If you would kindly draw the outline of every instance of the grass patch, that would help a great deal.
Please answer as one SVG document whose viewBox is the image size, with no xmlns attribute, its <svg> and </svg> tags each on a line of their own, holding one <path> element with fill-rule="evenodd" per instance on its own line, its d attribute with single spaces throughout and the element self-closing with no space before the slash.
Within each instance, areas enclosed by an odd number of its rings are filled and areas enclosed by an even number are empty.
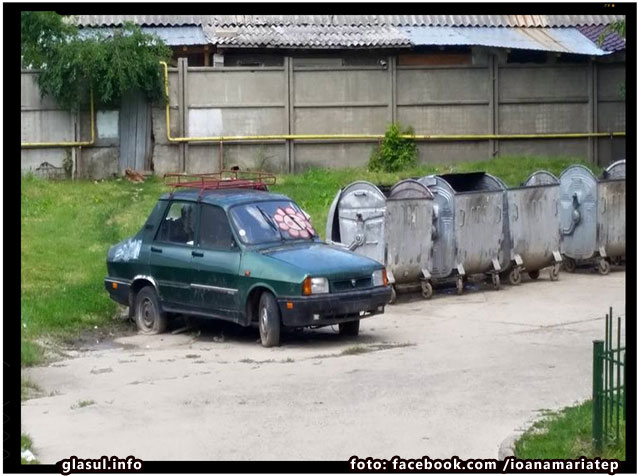
<svg viewBox="0 0 640 476">
<path fill-rule="evenodd" d="M 33 449 L 33 442 L 29 435 L 22 433 L 21 436 L 21 453 L 22 453 L 28 450 L 35 456 L 35 452 Z M 21 464 L 40 464 L 36 457 L 36 459 L 29 460 L 21 455 Z"/>
<path fill-rule="evenodd" d="M 37 342 L 50 341 L 57 342 L 77 335 L 79 331 L 115 326 L 116 304 L 108 296 L 103 287 L 103 279 L 106 274 L 106 253 L 110 246 L 134 234 L 141 228 L 160 195 L 168 190 L 157 176 L 138 185 L 121 179 L 102 181 L 48 181 L 28 176 L 21 179 L 21 360 L 23 366 L 37 365 L 46 359 L 45 349 Z M 391 185 L 404 178 L 459 171 L 485 170 L 500 177 L 509 185 L 517 185 L 535 170 L 546 169 L 556 174 L 572 163 L 586 163 L 579 159 L 564 157 L 504 157 L 487 161 L 449 165 L 425 164 L 409 170 L 396 173 L 370 172 L 363 168 L 350 168 L 333 170 L 311 169 L 299 175 L 280 175 L 272 191 L 288 195 L 310 214 L 320 236 L 324 238 L 326 219 L 329 207 L 339 189 L 356 180 L 366 180 L 376 184 Z"/>
<path fill-rule="evenodd" d="M 91 399 L 87 400 L 80 400 L 75 404 L 74 404 L 69 408 L 74 409 L 82 408 L 93 405 L 97 402 Z"/>
<path fill-rule="evenodd" d="M 34 395 L 36 395 L 42 392 L 42 389 L 34 382 L 28 379 L 23 377 L 21 380 L 21 400 L 25 400 L 30 398 Z"/>
<path fill-rule="evenodd" d="M 591 441 L 592 419 L 592 401 L 590 400 L 579 405 L 566 408 L 558 412 L 550 412 L 541 420 L 537 422 L 515 443 L 515 456 L 524 459 L 571 459 L 583 456 L 590 458 L 599 457 L 609 459 L 626 460 L 625 441 L 625 423 L 621 422 L 621 437 L 619 442 L 606 445 L 602 453 L 595 452 Z"/>
</svg>

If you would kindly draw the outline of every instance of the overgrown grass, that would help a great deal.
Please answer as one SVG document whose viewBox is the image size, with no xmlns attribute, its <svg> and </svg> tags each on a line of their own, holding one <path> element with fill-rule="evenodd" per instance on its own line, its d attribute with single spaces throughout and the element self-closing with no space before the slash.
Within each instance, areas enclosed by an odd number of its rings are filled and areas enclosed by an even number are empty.
<svg viewBox="0 0 640 476">
<path fill-rule="evenodd" d="M 39 342 L 44 338 L 56 338 L 72 335 L 81 330 L 110 324 L 117 307 L 103 289 L 103 279 L 106 273 L 106 253 L 109 247 L 139 230 L 159 197 L 167 189 L 157 177 L 139 185 L 124 180 L 92 181 L 47 181 L 25 176 L 21 182 L 21 357 L 23 366 L 35 365 L 43 361 L 45 354 Z M 457 171 L 485 170 L 500 177 L 509 185 L 519 184 L 533 171 L 544 168 L 558 175 L 569 164 L 585 162 L 571 158 L 546 158 L 510 157 L 481 162 L 446 165 L 422 165 L 413 169 L 397 173 L 370 172 L 363 168 L 331 170 L 313 169 L 298 175 L 281 175 L 272 190 L 289 196 L 311 215 L 316 228 L 323 238 L 328 210 L 337 190 L 356 180 L 366 180 L 376 184 L 391 185 L 404 178 Z"/>
<path fill-rule="evenodd" d="M 21 436 L 21 452 L 28 450 L 32 452 L 35 457 L 35 452 L 33 449 L 33 443 L 29 435 L 22 433 Z M 21 457 L 21 464 L 39 464 L 39 461 L 37 459 L 29 461 Z"/>
<path fill-rule="evenodd" d="M 626 459 L 625 443 L 625 422 L 622 422 L 620 429 L 622 435 L 619 442 L 607 444 L 601 453 L 595 452 L 592 443 L 592 401 L 590 400 L 579 405 L 567 408 L 559 412 L 551 413 L 535 424 L 515 443 L 515 456 L 524 459 L 570 459 L 582 456 L 592 458 L 597 456 L 602 458 L 624 460 Z"/>
</svg>

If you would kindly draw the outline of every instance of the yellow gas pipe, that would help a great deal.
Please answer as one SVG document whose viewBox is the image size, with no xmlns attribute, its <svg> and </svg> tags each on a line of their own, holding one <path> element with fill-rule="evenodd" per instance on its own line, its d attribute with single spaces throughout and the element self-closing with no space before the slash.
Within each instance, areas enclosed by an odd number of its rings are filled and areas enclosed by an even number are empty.
<svg viewBox="0 0 640 476">
<path fill-rule="evenodd" d="M 385 135 L 377 134 L 288 134 L 266 135 L 240 136 L 183 137 L 172 137 L 170 133 L 170 113 L 169 100 L 168 67 L 167 63 L 162 61 L 164 69 L 164 76 L 166 99 L 166 114 L 167 140 L 174 143 L 197 142 L 249 141 L 290 140 L 320 140 L 333 139 L 356 140 L 381 140 Z M 422 141 L 452 141 L 485 140 L 532 139 L 575 138 L 626 136 L 625 132 L 595 132 L 591 133 L 551 133 L 529 134 L 493 134 L 459 135 L 403 135 L 400 137 Z"/>
</svg>

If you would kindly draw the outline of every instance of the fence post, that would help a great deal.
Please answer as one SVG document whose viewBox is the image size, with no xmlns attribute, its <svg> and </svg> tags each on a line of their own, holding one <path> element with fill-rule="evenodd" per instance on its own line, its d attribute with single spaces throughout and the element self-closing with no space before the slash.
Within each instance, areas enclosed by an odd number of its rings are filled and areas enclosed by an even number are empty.
<svg viewBox="0 0 640 476">
<path fill-rule="evenodd" d="M 602 359 L 604 342 L 601 340 L 593 340 L 593 392 L 592 397 L 593 401 L 592 424 L 592 436 L 596 450 L 601 452 L 603 445 L 603 430 L 602 397 L 603 380 L 602 371 Z"/>
</svg>

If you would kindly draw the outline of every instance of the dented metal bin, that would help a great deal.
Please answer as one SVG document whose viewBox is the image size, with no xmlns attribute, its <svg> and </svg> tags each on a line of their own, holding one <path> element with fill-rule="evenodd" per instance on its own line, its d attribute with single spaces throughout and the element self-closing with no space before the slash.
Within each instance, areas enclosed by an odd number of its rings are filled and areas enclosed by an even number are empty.
<svg viewBox="0 0 640 476">
<path fill-rule="evenodd" d="M 384 233 L 385 249 L 385 263 L 389 279 L 393 286 L 394 294 L 391 298 L 393 302 L 396 289 L 407 288 L 419 285 L 424 298 L 429 299 L 434 292 L 430 280 L 430 265 L 432 246 L 433 212 L 434 197 L 431 191 L 416 180 L 408 179 L 397 183 L 391 190 L 386 202 Z"/>
<path fill-rule="evenodd" d="M 598 247 L 600 255 L 615 264 L 621 263 L 626 258 L 626 180 L 625 176 L 626 162 L 622 160 L 611 165 L 604 171 L 602 177 L 598 182 L 598 195 L 599 199 L 598 206 Z M 601 272 L 608 271 L 602 268 Z"/>
<path fill-rule="evenodd" d="M 379 187 L 367 182 L 354 182 L 338 192 L 330 208 L 327 221 L 326 236 L 329 241 L 348 247 L 352 251 L 377 260 L 386 266 L 389 280 L 393 287 L 392 303 L 395 299 L 397 289 L 420 287 L 424 298 L 430 298 L 433 292 L 429 277 L 429 262 L 431 255 L 431 236 L 433 224 L 433 194 L 426 187 L 415 180 L 408 179 L 400 182 L 391 188 L 384 186 Z"/>
<path fill-rule="evenodd" d="M 504 222 L 505 188 L 503 182 L 491 175 L 483 172 L 474 173 L 433 175 L 418 179 L 434 194 L 435 206 L 435 234 L 433 244 L 431 274 L 433 279 L 445 279 L 456 275 L 458 293 L 463 293 L 465 276 L 475 274 L 491 274 L 494 287 L 499 290 L 500 282 L 499 273 L 505 267 L 505 232 L 506 226 Z"/>
<path fill-rule="evenodd" d="M 598 271 L 602 274 L 609 274 L 611 260 L 616 262 L 623 259 L 626 252 L 625 239 L 625 212 L 626 182 L 624 176 L 626 167 L 623 160 L 613 164 L 605 172 L 599 181 L 587 167 L 579 165 L 570 166 L 560 175 L 561 231 L 563 236 L 562 251 L 564 257 L 564 266 L 567 271 L 573 272 L 579 264 L 597 262 Z"/>
<path fill-rule="evenodd" d="M 351 250 L 384 264 L 385 243 L 384 238 L 386 198 L 382 191 L 374 185 L 365 181 L 358 181 L 350 184 L 338 192 L 330 208 L 328 216 L 325 236 L 328 241 L 345 245 Z"/>
<path fill-rule="evenodd" d="M 558 279 L 562 259 L 560 251 L 561 243 L 561 236 L 559 222 L 560 183 L 554 175 L 545 171 L 534 172 L 520 187 L 511 188 L 507 190 L 508 213 L 509 253 L 510 265 L 508 277 L 511 284 L 519 284 L 521 280 L 521 272 L 526 271 L 532 279 L 538 279 L 540 270 L 550 266 L 550 279 L 554 281 Z"/>
</svg>

